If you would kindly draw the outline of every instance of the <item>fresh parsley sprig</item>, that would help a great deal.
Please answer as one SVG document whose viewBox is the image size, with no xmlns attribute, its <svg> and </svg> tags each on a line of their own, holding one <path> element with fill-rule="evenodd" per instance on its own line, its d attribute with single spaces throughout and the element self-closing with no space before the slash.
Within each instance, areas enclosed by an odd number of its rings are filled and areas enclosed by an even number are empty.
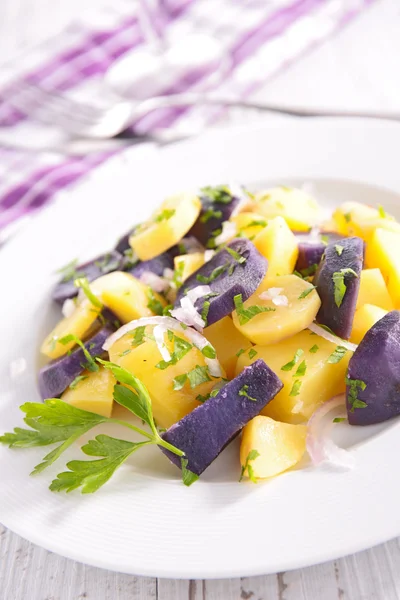
<svg viewBox="0 0 400 600">
<path fill-rule="evenodd" d="M 50 486 L 51 491 L 71 491 L 80 487 L 83 493 L 93 493 L 108 481 L 113 474 L 133 452 L 147 445 L 153 444 L 163 447 L 181 458 L 185 456 L 184 452 L 164 440 L 160 435 L 153 418 L 151 400 L 147 389 L 139 379 L 129 372 L 116 364 L 96 358 L 100 364 L 111 371 L 118 382 L 114 387 L 114 400 L 139 418 L 149 426 L 149 432 L 131 423 L 119 419 L 109 418 L 79 409 L 59 399 L 49 399 L 43 403 L 26 403 L 20 407 L 26 415 L 24 421 L 31 429 L 15 428 L 13 432 L 0 436 L 0 443 L 6 444 L 10 447 L 28 448 L 56 444 L 60 444 L 44 457 L 41 463 L 34 468 L 32 474 L 37 474 L 53 463 L 81 436 L 100 424 L 113 423 L 129 428 L 145 438 L 143 442 L 131 442 L 110 437 L 106 435 L 99 435 L 82 447 L 82 451 L 89 456 L 101 457 L 97 460 L 87 461 L 70 461 L 67 465 L 68 471 L 60 473 Z M 182 472 L 185 485 L 190 485 L 197 478 L 185 467 Z"/>
</svg>

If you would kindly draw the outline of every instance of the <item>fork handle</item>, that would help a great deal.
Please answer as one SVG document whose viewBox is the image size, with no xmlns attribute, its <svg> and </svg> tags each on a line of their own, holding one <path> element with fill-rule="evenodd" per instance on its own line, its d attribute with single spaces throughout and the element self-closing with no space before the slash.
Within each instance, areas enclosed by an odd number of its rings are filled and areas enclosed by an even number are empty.
<svg viewBox="0 0 400 600">
<path fill-rule="evenodd" d="M 183 93 L 166 96 L 159 96 L 145 100 L 138 105 L 134 112 L 139 117 L 154 109 L 161 108 L 175 108 L 198 105 L 201 106 L 222 106 L 253 109 L 292 116 L 303 117 L 339 117 L 372 118 L 396 121 L 400 120 L 400 112 L 383 112 L 372 110 L 358 110 L 297 107 L 284 106 L 272 103 L 262 103 L 221 95 L 214 93 Z"/>
</svg>

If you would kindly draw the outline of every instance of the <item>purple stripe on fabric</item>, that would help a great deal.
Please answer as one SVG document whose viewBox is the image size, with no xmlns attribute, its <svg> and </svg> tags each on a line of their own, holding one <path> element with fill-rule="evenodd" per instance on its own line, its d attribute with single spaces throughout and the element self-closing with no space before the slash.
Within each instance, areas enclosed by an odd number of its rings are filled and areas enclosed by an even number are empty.
<svg viewBox="0 0 400 600">
<path fill-rule="evenodd" d="M 234 68 L 246 59 L 250 54 L 255 52 L 260 46 L 268 40 L 280 34 L 297 19 L 309 13 L 322 4 L 326 0 L 297 0 L 296 2 L 268 16 L 266 20 L 250 31 L 245 33 L 245 35 L 235 43 L 231 50 L 231 54 Z M 157 129 L 170 127 L 176 120 L 190 109 L 186 108 L 181 108 L 177 109 L 171 108 L 153 111 L 133 124 L 130 129 L 142 133 Z M 184 83 L 181 79 L 173 85 L 162 92 L 164 94 L 169 94 L 178 93 L 186 90 Z M 203 76 L 208 75 L 211 71 L 210 67 L 204 71 Z"/>
</svg>

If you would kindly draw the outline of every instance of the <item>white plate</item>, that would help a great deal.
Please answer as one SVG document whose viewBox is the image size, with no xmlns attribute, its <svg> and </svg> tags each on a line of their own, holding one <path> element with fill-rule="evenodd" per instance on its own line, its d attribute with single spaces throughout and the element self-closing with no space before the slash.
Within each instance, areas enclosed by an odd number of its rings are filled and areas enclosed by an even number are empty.
<svg viewBox="0 0 400 600">
<path fill-rule="evenodd" d="M 65 466 L 65 456 L 53 471 L 34 478 L 27 475 L 47 449 L 13 450 L 0 446 L 0 519 L 3 524 L 34 543 L 73 559 L 113 570 L 149 576 L 193 578 L 248 576 L 297 568 L 355 552 L 400 534 L 398 466 L 400 436 L 398 420 L 377 428 L 354 428 L 339 426 L 344 445 L 353 446 L 357 467 L 351 471 L 304 467 L 262 484 L 237 484 L 238 472 L 237 446 L 230 446 L 195 485 L 188 489 L 180 483 L 177 471 L 156 449 L 124 466 L 108 485 L 92 496 L 55 494 L 47 490 L 47 483 Z M 46 210 L 0 252 L 1 295 L 0 378 L 1 383 L 0 422 L 2 431 L 8 431 L 21 422 L 20 403 L 40 399 L 36 390 L 37 346 L 57 315 L 49 302 L 49 290 L 54 281 L 53 271 L 76 256 L 87 257 L 110 247 L 117 236 L 148 215 L 167 193 L 208 184 L 237 180 L 254 187 L 276 181 L 284 183 L 314 181 L 317 196 L 328 206 L 350 199 L 382 204 L 400 218 L 399 189 L 400 125 L 369 121 L 311 120 L 260 124 L 250 129 L 213 132 L 199 139 L 159 151 L 133 149 L 97 170 L 90 178 Z M 18 378 L 10 378 L 10 362 L 20 358 L 26 358 L 27 368 Z M 81 455 L 77 446 L 71 455 Z"/>
</svg>

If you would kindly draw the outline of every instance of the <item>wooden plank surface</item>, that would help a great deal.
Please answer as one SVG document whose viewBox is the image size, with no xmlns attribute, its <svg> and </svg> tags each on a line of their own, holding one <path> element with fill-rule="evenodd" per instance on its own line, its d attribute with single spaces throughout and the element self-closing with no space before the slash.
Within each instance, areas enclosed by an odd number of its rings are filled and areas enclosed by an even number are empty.
<svg viewBox="0 0 400 600">
<path fill-rule="evenodd" d="M 193 581 L 144 578 L 110 572 L 80 564 L 53 554 L 31 544 L 0 526 L 0 600 L 280 600 L 396 600 L 400 598 L 400 545 L 398 539 L 356 555 L 321 565 L 270 576 L 224 580 Z M 266 88 L 257 93 L 257 98 L 282 102 L 296 94 L 297 102 L 316 103 L 332 106 L 370 107 L 400 109 L 400 82 L 399 67 L 400 45 L 400 5 L 398 0 L 383 0 L 350 28 L 268 84 Z M 6 60 L 15 56 L 31 43 L 35 43 L 60 30 L 80 9 L 83 2 L 76 0 L 0 0 L 0 60 Z M 258 115 L 233 111 L 230 118 L 234 123 L 258 119 Z M 86 0 L 85 7 L 95 6 L 98 0 Z M 303 86 L 304 79 L 318 82 L 313 86 Z"/>
</svg>

